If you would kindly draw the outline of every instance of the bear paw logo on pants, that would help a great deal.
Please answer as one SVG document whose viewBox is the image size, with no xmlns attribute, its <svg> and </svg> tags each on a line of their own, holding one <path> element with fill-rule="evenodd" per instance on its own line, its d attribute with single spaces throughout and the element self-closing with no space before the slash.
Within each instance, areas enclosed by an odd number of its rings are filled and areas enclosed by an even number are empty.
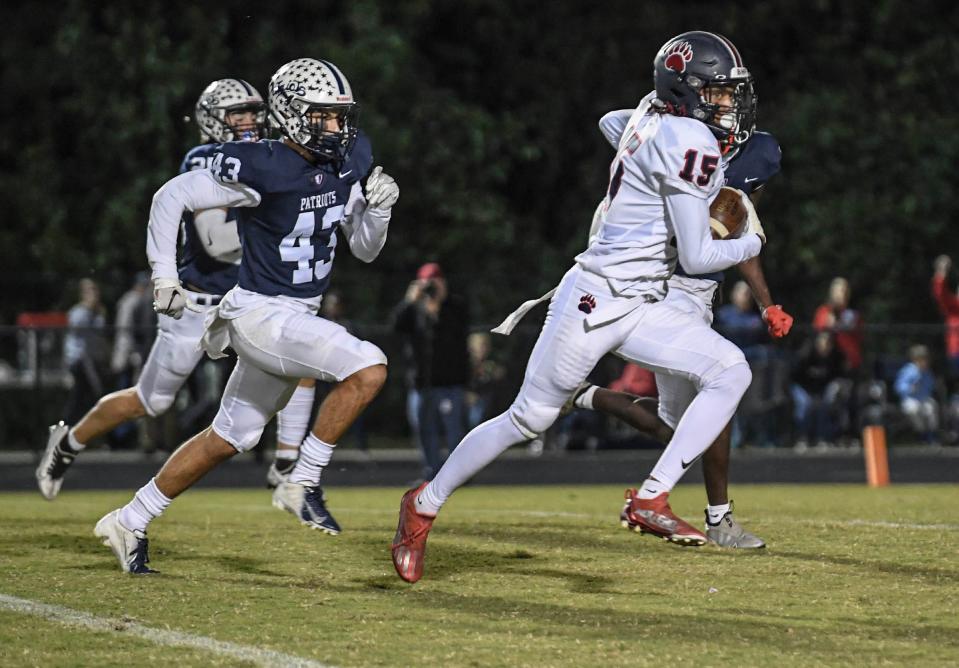
<svg viewBox="0 0 959 668">
<path fill-rule="evenodd" d="M 594 308 L 596 308 L 596 300 L 591 294 L 586 294 L 581 297 L 578 308 L 581 311 L 587 314 L 591 313 Z"/>
</svg>

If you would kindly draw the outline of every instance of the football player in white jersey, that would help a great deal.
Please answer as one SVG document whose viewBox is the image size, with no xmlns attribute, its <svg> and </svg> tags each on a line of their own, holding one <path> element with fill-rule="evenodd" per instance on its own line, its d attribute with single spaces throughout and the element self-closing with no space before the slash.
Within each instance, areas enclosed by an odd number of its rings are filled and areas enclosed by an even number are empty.
<svg viewBox="0 0 959 668">
<path fill-rule="evenodd" d="M 104 396 L 76 425 L 58 424 L 51 426 L 44 455 L 36 471 L 38 489 L 50 501 L 58 495 L 69 466 L 91 440 L 109 432 L 121 424 L 144 415 L 159 416 L 169 409 L 179 391 L 203 356 L 199 347 L 205 316 L 238 281 L 240 245 L 234 211 L 217 208 L 185 214 L 178 269 L 179 279 L 188 291 L 194 308 L 185 311 L 177 319 L 161 314 L 158 320 L 158 334 L 136 385 Z M 231 141 L 257 141 L 265 136 L 266 104 L 256 89 L 243 79 L 222 79 L 211 82 L 203 91 L 195 104 L 195 119 L 199 127 L 201 144 L 190 150 L 182 161 L 180 173 L 208 168 L 214 157 L 214 145 Z M 312 386 L 298 391 L 277 418 L 287 427 L 280 434 L 300 433 L 286 438 L 299 444 L 306 432 L 312 400 Z M 309 391 L 309 403 L 297 399 Z"/>
<path fill-rule="evenodd" d="M 268 420 L 289 400 L 301 377 L 336 383 L 321 405 L 313 427 L 301 445 L 299 458 L 288 478 L 277 487 L 273 502 L 294 514 L 301 523 L 333 535 L 341 530 L 326 508 L 319 480 L 338 440 L 379 391 L 386 379 L 386 357 L 378 347 L 355 337 L 342 326 L 316 315 L 329 284 L 339 229 L 353 254 L 363 262 L 373 262 L 385 244 L 391 211 L 400 194 L 395 181 L 374 164 L 370 142 L 356 125 L 357 108 L 349 82 L 338 67 L 326 61 L 304 58 L 285 63 L 270 79 L 269 114 L 285 138 L 252 143 L 230 142 L 217 145 L 209 169 L 187 172 L 167 182 L 154 196 L 148 228 L 147 252 L 153 271 L 155 309 L 174 318 L 193 306 L 189 294 L 180 283 L 176 269 L 176 231 L 183 212 L 223 207 L 236 209 L 243 255 L 238 282 L 207 316 L 201 346 L 212 357 L 221 357 L 227 345 L 236 351 L 237 360 L 212 425 L 184 443 L 128 504 L 101 517 L 93 532 L 112 550 L 124 572 L 149 573 L 147 527 L 178 496 L 223 461 L 256 445 Z"/>
<path fill-rule="evenodd" d="M 630 513 L 650 532 L 681 544 L 704 544 L 706 536 L 671 512 L 667 496 L 689 465 L 705 451 L 732 416 L 752 377 L 741 350 L 712 330 L 702 331 L 701 319 L 665 301 L 666 283 L 679 260 L 687 270 L 696 274 L 722 270 L 758 255 L 766 238 L 757 217 L 752 216 L 741 238 L 721 241 L 711 239 L 708 207 L 723 184 L 722 150 L 719 140 L 737 132 L 753 115 L 752 79 L 733 44 L 713 33 L 690 32 L 672 39 L 663 46 L 654 60 L 655 100 L 645 100 L 631 115 L 612 161 L 599 234 L 564 277 L 552 297 L 543 330 L 532 352 L 520 392 L 507 412 L 473 429 L 456 448 L 434 479 L 404 494 L 392 548 L 393 563 L 400 578 L 413 583 L 421 577 L 427 537 L 434 518 L 451 493 L 511 445 L 537 437 L 555 421 L 564 403 L 604 354 L 611 353 L 659 371 L 691 380 L 699 391 L 677 426 L 671 442 L 638 493 Z"/>
<path fill-rule="evenodd" d="M 573 406 L 595 410 L 614 416 L 667 444 L 676 425 L 695 394 L 695 388 L 689 380 L 680 376 L 656 373 L 658 399 L 638 397 L 584 383 L 571 398 L 564 410 Z M 705 511 L 706 538 L 719 546 L 743 549 L 756 549 L 766 546 L 762 539 L 744 528 L 734 517 L 728 494 L 728 480 L 731 426 L 727 425 L 703 456 L 703 474 L 709 503 Z M 726 185 L 747 193 L 754 204 L 767 183 L 779 170 L 781 151 L 775 139 L 767 133 L 754 133 L 750 127 L 729 138 L 723 160 Z M 703 326 L 711 327 L 713 297 L 723 277 L 721 273 L 697 277 L 679 271 L 670 278 L 667 299 L 680 307 L 702 315 Z M 758 256 L 738 266 L 762 311 L 770 336 L 780 339 L 788 334 L 794 320 L 772 298 Z M 600 120 L 600 130 L 614 148 L 618 145 L 633 110 L 621 110 L 608 113 Z M 590 232 L 590 239 L 600 231 L 603 202 L 599 203 Z M 624 526 L 637 528 L 629 522 L 628 507 L 621 516 Z M 627 496 L 635 495 L 635 490 L 627 490 Z"/>
</svg>

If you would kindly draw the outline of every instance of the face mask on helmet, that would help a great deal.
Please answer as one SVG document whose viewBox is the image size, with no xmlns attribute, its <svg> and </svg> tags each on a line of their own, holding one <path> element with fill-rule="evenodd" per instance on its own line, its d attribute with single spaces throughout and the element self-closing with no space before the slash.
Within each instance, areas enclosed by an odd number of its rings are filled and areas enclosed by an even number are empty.
<svg viewBox="0 0 959 668">
<path fill-rule="evenodd" d="M 266 104 L 261 102 L 234 106 L 225 110 L 224 117 L 224 124 L 230 129 L 232 136 L 232 141 L 256 141 L 266 136 Z"/>
<path fill-rule="evenodd" d="M 719 141 L 724 154 L 738 148 L 750 138 L 755 128 L 757 97 L 755 93 L 752 78 L 748 78 L 732 84 L 716 83 L 702 87 L 700 91 L 700 102 L 697 109 L 692 113 L 694 117 L 704 122 L 713 132 Z M 690 81 L 696 77 L 690 76 Z"/>
<path fill-rule="evenodd" d="M 303 146 L 321 158 L 329 160 L 343 160 L 350 152 L 358 131 L 357 121 L 359 111 L 357 105 L 355 103 L 344 105 L 311 105 L 306 112 L 306 120 L 309 138 Z"/>
<path fill-rule="evenodd" d="M 243 140 L 254 141 L 264 137 L 266 133 L 266 106 L 260 94 L 247 82 L 237 79 L 223 79 L 212 82 L 203 92 L 197 102 L 195 110 L 195 117 L 201 131 L 201 140 L 206 141 L 222 142 Z"/>
</svg>

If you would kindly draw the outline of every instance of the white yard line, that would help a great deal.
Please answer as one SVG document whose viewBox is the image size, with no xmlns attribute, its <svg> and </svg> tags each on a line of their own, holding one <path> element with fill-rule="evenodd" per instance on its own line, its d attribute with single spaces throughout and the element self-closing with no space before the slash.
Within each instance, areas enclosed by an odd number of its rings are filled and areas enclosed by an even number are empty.
<svg viewBox="0 0 959 668">
<path fill-rule="evenodd" d="M 171 630 L 155 628 L 116 618 L 102 617 L 86 612 L 57 605 L 47 604 L 7 595 L 0 594 L 0 609 L 34 616 L 65 625 L 114 634 L 118 636 L 130 636 L 164 646 L 192 648 L 210 652 L 217 655 L 254 663 L 263 666 L 283 666 L 309 668 L 332 668 L 326 664 L 276 651 L 218 640 L 209 637 Z"/>
</svg>

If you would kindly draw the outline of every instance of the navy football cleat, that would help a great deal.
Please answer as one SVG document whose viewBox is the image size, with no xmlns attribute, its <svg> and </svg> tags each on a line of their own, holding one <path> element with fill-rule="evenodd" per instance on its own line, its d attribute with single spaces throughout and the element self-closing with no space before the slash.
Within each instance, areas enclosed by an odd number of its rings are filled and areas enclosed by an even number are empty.
<svg viewBox="0 0 959 668">
<path fill-rule="evenodd" d="M 122 526 L 119 521 L 119 510 L 114 510 L 109 513 L 99 520 L 94 529 L 94 533 L 104 545 L 108 546 L 117 558 L 123 571 L 136 575 L 158 573 L 147 565 L 149 561 L 148 548 L 149 542 L 145 533 L 141 531 L 131 531 Z"/>
<path fill-rule="evenodd" d="M 298 517 L 301 523 L 331 535 L 337 535 L 341 532 L 341 528 L 325 506 L 325 497 L 320 486 L 310 487 L 301 484 L 284 481 L 277 486 L 273 494 L 273 506 L 287 511 Z"/>
</svg>

